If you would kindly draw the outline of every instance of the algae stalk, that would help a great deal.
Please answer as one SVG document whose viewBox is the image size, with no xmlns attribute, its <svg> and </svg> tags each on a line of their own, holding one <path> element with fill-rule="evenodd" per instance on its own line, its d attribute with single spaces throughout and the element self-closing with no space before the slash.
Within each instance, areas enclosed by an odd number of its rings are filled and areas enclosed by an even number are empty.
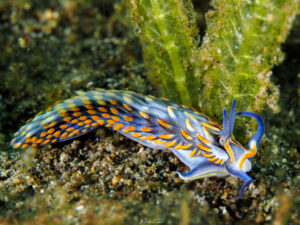
<svg viewBox="0 0 300 225">
<path fill-rule="evenodd" d="M 195 64 L 191 60 L 197 47 L 198 39 L 198 32 L 193 14 L 193 7 L 190 1 L 173 0 L 169 1 L 141 0 L 143 1 L 131 1 L 130 6 L 133 12 L 134 23 L 140 32 L 138 32 L 143 44 L 144 55 L 150 72 L 150 77 L 153 82 L 157 82 L 157 78 L 159 79 L 165 92 L 165 96 L 176 102 L 196 106 L 198 99 L 194 76 L 196 68 Z"/>
<path fill-rule="evenodd" d="M 277 1 L 252 1 L 214 0 L 212 4 L 216 11 L 211 11 L 206 15 L 207 23 L 207 28 L 205 36 L 198 55 L 197 62 L 201 70 L 201 74 L 198 78 L 204 89 L 200 92 L 201 100 L 198 105 L 202 106 L 203 102 L 211 102 L 208 106 L 202 107 L 203 111 L 211 115 L 221 115 L 221 111 L 224 106 L 229 103 L 232 98 L 236 97 L 241 104 L 238 110 L 246 110 L 260 112 L 267 104 L 274 112 L 278 111 L 277 100 L 279 94 L 279 90 L 270 80 L 271 71 L 272 67 L 282 62 L 284 58 L 279 46 L 284 42 L 290 29 L 295 16 L 298 12 L 297 0 Z"/>
</svg>

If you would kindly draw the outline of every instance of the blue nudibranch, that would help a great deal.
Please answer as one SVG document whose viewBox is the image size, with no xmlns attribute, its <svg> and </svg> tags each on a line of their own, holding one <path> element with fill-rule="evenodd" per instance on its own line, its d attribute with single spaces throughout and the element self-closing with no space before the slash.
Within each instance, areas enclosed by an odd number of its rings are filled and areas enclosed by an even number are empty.
<svg viewBox="0 0 300 225">
<path fill-rule="evenodd" d="M 248 158 L 253 157 L 256 153 L 258 145 L 264 133 L 264 122 L 260 116 L 251 112 L 243 112 L 235 113 L 236 104 L 234 99 L 228 118 L 226 109 L 223 110 L 223 128 L 206 116 L 194 110 L 182 105 L 178 105 L 165 99 L 158 99 L 152 96 L 147 96 L 127 91 L 97 89 L 96 91 L 80 92 L 76 96 L 51 106 L 46 110 L 38 114 L 16 132 L 11 143 L 14 148 L 26 148 L 30 146 L 38 146 L 70 140 L 103 126 L 108 127 L 145 146 L 157 149 L 169 149 L 191 170 L 185 174 L 178 172 L 179 177 L 184 180 L 192 180 L 212 176 L 224 176 L 229 175 L 240 178 L 244 181 L 239 193 L 239 198 L 242 197 L 244 189 L 251 183 L 252 178 L 245 173 L 251 171 L 251 163 Z M 235 116 L 246 116 L 256 118 L 258 125 L 257 131 L 248 143 L 248 150 L 231 138 L 233 132 Z"/>
</svg>

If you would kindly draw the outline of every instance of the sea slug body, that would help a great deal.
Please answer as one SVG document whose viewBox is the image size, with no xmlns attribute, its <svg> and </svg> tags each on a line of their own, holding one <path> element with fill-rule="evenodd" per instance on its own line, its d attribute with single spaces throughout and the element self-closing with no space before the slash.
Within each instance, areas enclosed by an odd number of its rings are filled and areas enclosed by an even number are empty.
<svg viewBox="0 0 300 225">
<path fill-rule="evenodd" d="M 245 181 L 240 190 L 239 198 L 241 198 L 246 187 L 253 179 L 246 174 L 251 170 L 251 163 L 248 158 L 253 157 L 256 153 L 258 145 L 264 133 L 264 121 L 259 115 L 249 112 L 243 112 L 235 113 L 235 100 L 233 101 L 231 111 L 228 119 L 226 108 L 223 112 L 223 126 L 221 126 L 204 115 L 186 106 L 176 104 L 164 99 L 158 99 L 152 96 L 145 96 L 137 93 L 126 91 L 98 89 L 94 91 L 81 92 L 76 96 L 58 103 L 35 116 L 16 132 L 11 143 L 14 148 L 26 148 L 62 142 L 78 137 L 98 128 L 104 126 L 116 131 L 129 138 L 147 147 L 164 150 L 169 149 L 191 170 L 184 174 L 177 172 L 181 179 L 192 180 L 204 177 L 232 175 Z M 258 125 L 257 131 L 250 140 L 247 149 L 231 138 L 233 131 L 235 117 L 240 115 L 256 118 Z"/>
</svg>

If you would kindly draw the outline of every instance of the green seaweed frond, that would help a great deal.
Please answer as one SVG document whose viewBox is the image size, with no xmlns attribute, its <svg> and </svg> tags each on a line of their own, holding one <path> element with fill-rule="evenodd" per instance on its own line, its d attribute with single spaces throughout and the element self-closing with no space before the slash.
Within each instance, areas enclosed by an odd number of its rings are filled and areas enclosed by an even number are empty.
<svg viewBox="0 0 300 225">
<path fill-rule="evenodd" d="M 298 0 L 279 1 L 281 0 L 214 0 L 211 4 L 214 9 L 206 14 L 207 29 L 202 43 L 199 48 L 199 32 L 196 25 L 194 8 L 191 1 L 177 0 L 140 0 L 133 0 L 128 4 L 131 10 L 132 23 L 137 29 L 143 48 L 145 60 L 150 73 L 151 80 L 164 90 L 163 95 L 174 101 L 199 108 L 210 116 L 220 116 L 223 107 L 228 107 L 233 98 L 237 98 L 238 104 L 238 110 L 244 110 L 259 111 L 267 105 L 275 111 L 279 110 L 276 104 L 279 93 L 278 89 L 270 80 L 271 70 L 274 65 L 278 65 L 285 58 L 279 46 L 285 41 L 295 17 L 299 11 Z"/>
<path fill-rule="evenodd" d="M 234 97 L 238 99 L 238 110 L 243 110 L 260 111 L 266 104 L 276 112 L 278 109 L 276 102 L 279 94 L 279 90 L 270 80 L 271 70 L 274 65 L 277 65 L 283 61 L 284 56 L 279 46 L 284 42 L 290 29 L 295 16 L 298 12 L 297 5 L 297 0 L 277 1 L 260 0 L 254 1 L 236 0 L 216 0 L 211 3 L 215 10 L 207 13 L 207 28 L 205 36 L 198 55 L 197 62 L 201 70 L 201 72 L 198 78 L 203 87 L 201 91 L 199 105 L 204 106 L 203 103 L 208 102 L 213 102 L 208 107 L 202 107 L 210 114 L 216 113 L 220 115 L 222 108 L 227 106 Z"/>
<path fill-rule="evenodd" d="M 135 24 L 143 46 L 145 60 L 150 72 L 150 78 L 156 84 L 162 86 L 164 92 L 161 94 L 174 101 L 190 105 L 197 105 L 197 95 L 198 91 L 195 85 L 195 72 L 196 68 L 195 63 L 192 59 L 199 41 L 198 35 L 198 31 L 195 20 L 193 6 L 190 1 L 172 0 L 164 0 L 160 1 L 148 0 L 135 0 L 130 2 L 130 6 L 132 10 L 133 20 Z"/>
</svg>

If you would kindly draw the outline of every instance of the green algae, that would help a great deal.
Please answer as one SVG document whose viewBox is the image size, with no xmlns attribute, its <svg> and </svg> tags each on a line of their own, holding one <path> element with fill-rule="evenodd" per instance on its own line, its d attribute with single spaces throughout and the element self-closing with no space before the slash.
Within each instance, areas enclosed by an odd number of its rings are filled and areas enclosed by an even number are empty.
<svg viewBox="0 0 300 225">
<path fill-rule="evenodd" d="M 237 107 L 238 111 L 249 110 L 258 112 L 267 106 L 278 112 L 280 108 L 275 104 L 278 97 L 278 89 L 270 80 L 271 71 L 272 67 L 282 62 L 284 58 L 279 46 L 285 41 L 295 17 L 299 12 L 297 0 L 281 1 L 216 0 L 211 3 L 214 10 L 209 11 L 206 15 L 207 28 L 200 47 L 198 31 L 194 10 L 191 1 L 183 1 L 179 0 L 167 1 L 145 0 L 141 1 L 131 1 L 129 5 L 131 9 L 133 25 L 137 28 L 142 43 L 145 60 L 150 73 L 152 82 L 156 85 L 158 76 L 165 94 L 174 101 L 199 108 L 204 112 L 213 117 L 220 117 L 223 108 L 228 106 L 234 97 L 239 103 Z"/>
<path fill-rule="evenodd" d="M 198 29 L 197 29 L 194 15 L 190 12 L 193 12 L 193 7 L 190 1 L 168 1 L 152 1 L 147 0 L 143 1 L 131 1 L 129 5 L 132 9 L 133 24 L 137 27 L 140 38 L 143 45 L 145 60 L 149 69 L 151 79 L 153 83 L 158 84 L 160 83 L 163 89 L 163 95 L 178 103 L 183 103 L 190 106 L 195 106 L 198 100 L 197 91 L 195 84 L 194 78 L 196 71 L 196 65 L 191 60 L 196 51 L 196 47 L 199 41 L 197 38 Z"/>
<path fill-rule="evenodd" d="M 151 223 L 176 224 L 299 224 L 299 166 L 300 162 L 298 133 L 299 129 L 299 94 L 298 96 L 300 55 L 298 51 L 299 27 L 295 27 L 286 47 L 287 59 L 275 72 L 274 82 L 280 86 L 280 114 L 274 116 L 271 111 L 263 115 L 267 125 L 266 135 L 253 162 L 253 169 L 249 175 L 255 179 L 240 202 L 235 201 L 241 182 L 232 177 L 202 179 L 185 184 L 175 174 L 176 170 L 183 171 L 187 170 L 171 152 L 152 150 L 141 146 L 105 129 L 65 144 L 35 150 L 0 152 L 0 224 L 142 224 Z M 3 142 L 7 143 L 10 134 L 15 131 L 32 115 L 56 101 L 74 95 L 76 89 L 89 90 L 95 87 L 126 89 L 154 95 L 153 87 L 149 84 L 141 57 L 141 47 L 126 26 L 121 23 L 123 10 L 122 5 L 115 5 L 116 12 L 110 1 L 65 2 L 61 4 L 57 1 L 35 4 L 30 1 L 22 1 L 13 3 L 0 3 L 1 17 L 0 30 L 6 35 L 0 35 L 2 55 L 1 53 L 0 123 Z M 26 27 L 29 43 L 21 27 Z M 50 15 L 58 11 L 59 19 Z M 195 5 L 195 11 L 202 11 Z"/>
<path fill-rule="evenodd" d="M 235 97 L 239 103 L 238 110 L 247 110 L 259 112 L 266 105 L 276 112 L 279 110 L 276 101 L 278 97 L 278 89 L 270 80 L 271 70 L 274 65 L 277 65 L 283 61 L 283 54 L 280 49 L 280 45 L 285 41 L 292 26 L 292 22 L 299 11 L 297 1 L 213 1 L 212 4 L 216 10 L 207 14 L 207 28 L 203 43 L 200 49 L 198 58 L 201 71 L 199 76 L 204 89 L 201 95 L 202 99 L 213 102 L 206 111 L 210 113 L 220 113 L 222 107 L 216 110 L 214 105 L 223 106 L 229 103 L 226 99 L 231 99 Z M 212 85 L 205 85 L 208 83 Z"/>
</svg>

